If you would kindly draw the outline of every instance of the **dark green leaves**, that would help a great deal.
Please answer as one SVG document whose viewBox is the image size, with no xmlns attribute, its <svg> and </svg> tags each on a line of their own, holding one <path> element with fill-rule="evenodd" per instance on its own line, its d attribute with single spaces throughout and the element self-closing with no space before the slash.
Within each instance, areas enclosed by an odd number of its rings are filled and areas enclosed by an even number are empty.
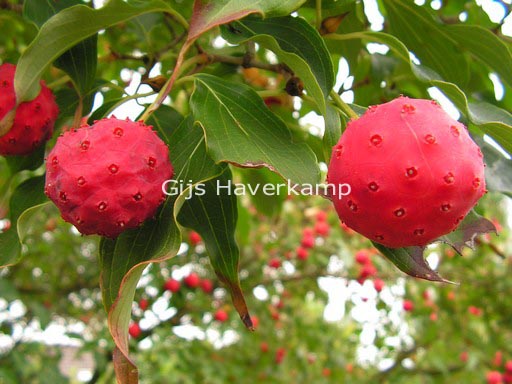
<svg viewBox="0 0 512 384">
<path fill-rule="evenodd" d="M 24 101 L 33 99 L 37 95 L 39 88 L 38 80 L 47 67 L 66 51 L 85 39 L 106 28 L 139 15 L 151 12 L 165 12 L 177 15 L 175 11 L 163 1 L 159 0 L 146 1 L 142 3 L 127 3 L 121 0 L 111 0 L 103 7 L 97 10 L 84 5 L 79 5 L 64 9 L 46 22 L 41 28 L 38 35 L 22 55 L 18 64 L 15 80 L 15 86 L 18 103 Z"/>
<path fill-rule="evenodd" d="M 35 224 L 30 221 L 31 215 L 29 209 L 37 209 L 38 205 L 45 203 L 47 199 L 43 192 L 44 188 L 44 176 L 29 179 L 20 184 L 15 190 L 11 198 L 9 206 L 10 213 L 9 218 L 11 222 L 11 228 L 4 233 L 0 233 L 0 266 L 5 266 L 16 263 L 19 260 L 21 252 L 21 246 L 24 236 L 30 225 Z"/>
<path fill-rule="evenodd" d="M 301 5 L 306 0 L 268 0 L 260 2 L 256 2 L 249 0 L 195 0 L 194 6 L 194 10 L 190 26 L 189 40 L 195 40 L 199 35 L 216 26 L 240 19 L 252 13 L 259 13 L 266 16 L 282 16 L 290 13 Z"/>
<path fill-rule="evenodd" d="M 286 17 L 262 19 L 255 17 L 251 17 L 232 23 L 229 28 L 222 28 L 222 36 L 232 43 L 240 44 L 246 41 L 251 40 L 274 52 L 281 62 L 285 63 L 295 74 L 301 78 L 308 93 L 314 98 L 323 114 L 326 108 L 325 101 L 334 84 L 334 74 L 333 65 L 326 44 L 316 30 L 302 18 L 287 16 Z"/>
<path fill-rule="evenodd" d="M 97 64 L 97 34 L 96 34 L 80 42 L 69 50 L 56 60 L 55 65 L 68 74 L 74 83 L 78 93 L 83 96 L 93 87 L 95 80 Z M 47 0 L 43 1 L 39 0 L 29 0 L 24 3 L 24 16 L 34 22 L 39 28 L 51 17 L 62 10 L 71 6 L 83 4 L 82 0 L 69 0 L 57 2 Z"/>
<path fill-rule="evenodd" d="M 319 171 L 314 154 L 305 144 L 292 143 L 290 133 L 286 125 L 269 110 L 254 90 L 247 86 L 233 83 L 205 74 L 195 75 L 196 87 L 191 99 L 191 107 L 195 118 L 201 125 L 205 132 L 209 153 L 216 162 L 228 162 L 239 166 L 252 168 L 267 167 L 293 183 L 306 184 L 316 184 L 319 178 Z"/>
<path fill-rule="evenodd" d="M 230 169 L 226 167 L 224 172 L 218 177 L 202 184 L 201 189 L 192 198 L 185 201 L 179 214 L 178 219 L 184 226 L 192 228 L 200 234 L 204 242 L 212 265 L 218 277 L 228 288 L 232 297 L 234 305 L 244 323 L 248 328 L 252 329 L 252 323 L 239 282 L 238 269 L 240 252 L 234 236 L 237 222 L 237 199 L 234 193 Z"/>
</svg>

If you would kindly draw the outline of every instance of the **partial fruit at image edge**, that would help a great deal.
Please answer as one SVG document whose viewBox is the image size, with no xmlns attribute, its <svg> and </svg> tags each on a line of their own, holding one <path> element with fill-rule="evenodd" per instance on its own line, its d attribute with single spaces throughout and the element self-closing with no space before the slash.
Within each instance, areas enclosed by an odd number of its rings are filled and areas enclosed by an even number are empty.
<svg viewBox="0 0 512 384">
<path fill-rule="evenodd" d="M 43 81 L 40 82 L 41 89 L 36 98 L 30 101 L 21 103 L 16 107 L 16 97 L 14 85 L 14 79 L 16 68 L 15 64 L 5 63 L 0 66 L 0 120 L 7 118 L 9 113 L 15 113 L 14 118 L 10 127 L 6 133 L 0 137 L 0 155 L 7 156 L 13 156 L 28 155 L 39 147 L 51 137 L 55 122 L 58 116 L 59 110 L 53 94 Z"/>
<path fill-rule="evenodd" d="M 483 153 L 471 138 L 465 126 L 452 118 L 434 101 L 421 99 L 412 99 L 402 96 L 387 103 L 371 107 L 358 119 L 350 121 L 338 144 L 334 147 L 328 170 L 328 183 L 335 186 L 349 185 L 351 190 L 347 196 L 339 196 L 335 190 L 331 197 L 339 217 L 348 227 L 376 242 L 392 248 L 412 246 L 423 246 L 444 235 L 453 232 L 486 191 L 485 186 Z"/>
<path fill-rule="evenodd" d="M 97 121 L 92 125 L 69 130 L 59 137 L 55 146 L 47 157 L 45 193 L 59 209 L 64 220 L 73 224 L 84 235 L 94 234 L 114 238 L 126 230 L 135 228 L 154 215 L 157 209 L 166 198 L 161 185 L 173 176 L 173 168 L 170 161 L 168 148 L 152 129 L 140 122 L 108 118 Z"/>
</svg>

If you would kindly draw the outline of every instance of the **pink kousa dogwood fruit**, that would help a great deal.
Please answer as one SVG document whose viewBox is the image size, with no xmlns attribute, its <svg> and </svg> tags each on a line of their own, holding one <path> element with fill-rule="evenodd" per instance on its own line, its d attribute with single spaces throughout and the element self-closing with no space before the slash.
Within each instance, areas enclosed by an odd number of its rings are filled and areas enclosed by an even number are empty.
<svg viewBox="0 0 512 384">
<path fill-rule="evenodd" d="M 87 125 L 64 133 L 57 141 L 56 145 L 48 155 L 46 163 L 47 172 L 45 193 L 56 204 L 65 220 L 73 224 L 83 234 L 97 234 L 108 237 L 114 238 L 127 229 L 135 228 L 153 215 L 166 197 L 162 189 L 162 184 L 173 176 L 173 169 L 169 159 L 169 149 L 151 128 L 139 122 L 109 118 L 95 122 L 91 127 Z"/>
<path fill-rule="evenodd" d="M 334 147 L 328 171 L 328 183 L 338 186 L 342 184 L 350 185 L 350 194 L 341 197 L 333 192 L 332 199 L 340 219 L 349 227 L 372 240 L 389 247 L 422 246 L 454 230 L 485 192 L 484 165 L 482 152 L 469 135 L 465 126 L 452 118 L 434 101 L 401 97 L 390 102 L 369 108 L 363 116 L 349 123 L 338 144 Z"/>
<path fill-rule="evenodd" d="M 10 128 L 4 135 L 0 136 L 0 155 L 8 156 L 13 155 L 26 155 L 32 152 L 51 137 L 56 119 L 59 111 L 53 94 L 50 89 L 46 87 L 45 83 L 41 81 L 41 88 L 40 92 L 36 98 L 30 101 L 21 103 L 16 107 L 16 97 L 14 86 L 14 77 L 16 69 L 15 65 L 9 63 L 0 64 L 0 121 L 15 109 L 15 115 Z"/>
</svg>

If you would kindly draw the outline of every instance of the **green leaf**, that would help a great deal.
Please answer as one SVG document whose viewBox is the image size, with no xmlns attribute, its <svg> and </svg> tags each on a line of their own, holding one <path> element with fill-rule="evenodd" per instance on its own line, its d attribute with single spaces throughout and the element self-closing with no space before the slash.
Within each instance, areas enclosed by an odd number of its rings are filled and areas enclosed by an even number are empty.
<svg viewBox="0 0 512 384">
<path fill-rule="evenodd" d="M 270 217 L 278 216 L 281 211 L 283 203 L 288 195 L 283 190 L 279 190 L 278 184 L 282 184 L 282 180 L 279 176 L 265 168 L 261 169 L 246 169 L 241 172 L 241 177 L 243 184 L 245 193 L 251 200 L 258 212 Z M 267 184 L 267 190 L 263 190 Z"/>
<path fill-rule="evenodd" d="M 486 165 L 485 173 L 486 181 L 486 187 L 489 191 L 500 192 L 512 197 L 512 160 L 503 156 L 496 148 L 482 141 L 479 144 L 483 152 Z"/>
<path fill-rule="evenodd" d="M 10 229 L 3 233 L 0 233 L 0 266 L 7 266 L 17 263 L 21 257 L 21 247 L 23 239 L 27 229 L 27 221 L 23 219 L 23 214 L 28 210 L 46 202 L 47 199 L 43 192 L 44 190 L 44 176 L 41 176 L 28 179 L 19 185 L 15 190 L 11 198 L 9 206 L 10 212 L 9 218 L 12 224 Z"/>
<path fill-rule="evenodd" d="M 329 162 L 331 157 L 332 152 L 332 148 L 336 145 L 340 138 L 342 133 L 342 123 L 340 113 L 334 108 L 330 105 L 327 105 L 326 115 L 324 116 L 325 124 L 325 130 L 323 138 L 323 145 L 324 157 L 327 162 Z"/>
<path fill-rule="evenodd" d="M 23 170 L 34 170 L 38 168 L 43 164 L 44 160 L 45 149 L 45 145 L 41 145 L 33 152 L 28 155 L 24 156 L 9 156 L 5 158 L 12 175 Z"/>
<path fill-rule="evenodd" d="M 201 193 L 194 194 L 192 198 L 185 201 L 179 214 L 178 219 L 181 224 L 198 232 L 203 239 L 210 261 L 217 276 L 228 288 L 231 294 L 234 305 L 244 323 L 249 329 L 253 328 L 252 323 L 240 284 L 238 272 L 240 252 L 234 236 L 237 222 L 237 199 L 233 189 L 231 172 L 225 165 L 225 171 L 216 178 L 203 183 Z"/>
<path fill-rule="evenodd" d="M 103 238 L 100 244 L 101 286 L 104 304 L 109 314 L 108 320 L 109 328 L 117 347 L 114 355 L 116 374 L 130 382 L 136 374 L 136 368 L 129 358 L 128 337 L 128 328 L 132 304 L 136 287 L 143 270 L 149 263 L 166 260 L 177 253 L 181 240 L 180 234 L 175 219 L 175 215 L 184 197 L 176 194 L 167 199 L 154 220 L 149 220 L 142 227 L 123 233 L 115 240 Z M 207 156 L 202 129 L 194 125 L 191 118 L 187 119 L 178 127 L 168 125 L 169 111 L 163 108 L 155 113 L 148 122 L 157 127 L 170 147 L 170 155 L 175 173 L 173 179 L 177 181 L 198 182 L 217 176 L 223 171 Z"/>
<path fill-rule="evenodd" d="M 460 254 L 465 246 L 472 248 L 474 247 L 474 241 L 477 235 L 493 232 L 497 234 L 497 230 L 492 222 L 479 215 L 473 210 L 469 212 L 469 213 L 459 225 L 456 230 L 444 236 L 440 237 L 437 241 L 441 241 L 450 245 Z"/>
<path fill-rule="evenodd" d="M 306 90 L 318 105 L 321 111 L 325 113 L 325 101 L 334 84 L 335 79 L 333 66 L 327 46 L 317 31 L 305 19 L 298 17 L 288 16 L 284 17 L 263 19 L 255 17 L 250 17 L 230 24 L 230 28 L 222 28 L 222 36 L 231 43 L 238 44 L 251 40 L 272 51 L 276 54 L 280 61 L 285 63 L 303 82 Z"/>
<path fill-rule="evenodd" d="M 448 25 L 444 27 L 449 34 L 452 40 L 456 41 L 463 49 L 469 51 L 471 55 L 485 64 L 499 75 L 503 81 L 512 87 L 512 73 L 509 65 L 512 61 L 512 55 L 507 45 L 496 35 L 487 29 L 473 25 Z"/>
<path fill-rule="evenodd" d="M 188 40 L 195 40 L 203 33 L 214 27 L 242 18 L 253 13 L 258 13 L 265 17 L 281 16 L 288 15 L 303 4 L 306 0 L 269 0 L 256 2 L 251 0 L 195 0 L 194 5 L 194 9 L 190 25 Z"/>
<path fill-rule="evenodd" d="M 97 64 L 97 34 L 80 42 L 57 59 L 55 65 L 68 74 L 75 84 L 77 90 L 80 95 L 84 95 L 94 86 Z M 24 16 L 32 21 L 40 28 L 51 17 L 64 9 L 76 5 L 85 4 L 80 0 L 67 0 L 58 2 L 47 0 L 27 0 L 24 4 L 23 12 Z"/>
<path fill-rule="evenodd" d="M 277 173 L 285 179 L 294 183 L 315 185 L 319 179 L 319 171 L 314 154 L 305 144 L 297 144 L 292 142 L 290 132 L 286 125 L 271 112 L 254 90 L 245 85 L 233 83 L 205 74 L 199 74 L 194 76 L 196 80 L 196 87 L 191 99 L 191 107 L 195 118 L 201 125 L 205 132 L 209 153 L 216 162 L 229 162 L 241 167 L 256 168 L 266 167 Z"/>
<path fill-rule="evenodd" d="M 418 57 L 422 64 L 438 72 L 445 80 L 460 84 L 463 88 L 469 80 L 469 62 L 462 53 L 463 49 L 458 42 L 453 40 L 452 35 L 434 20 L 431 14 L 424 8 L 419 6 L 408 0 L 383 0 L 387 12 L 391 32 L 398 38 Z"/>
<path fill-rule="evenodd" d="M 450 282 L 443 278 L 435 271 L 431 269 L 431 268 L 425 260 L 423 254 L 425 247 L 388 248 L 378 243 L 373 242 L 373 245 L 389 260 L 402 271 L 411 276 L 417 278 L 419 278 L 431 281 L 444 282 Z"/>
<path fill-rule="evenodd" d="M 512 117 L 510 113 L 491 104 L 482 102 L 469 103 L 463 91 L 457 85 L 442 80 L 437 73 L 426 67 L 412 63 L 408 55 L 407 48 L 399 40 L 392 36 L 384 33 L 376 32 L 354 32 L 354 33 L 342 35 L 336 34 L 326 35 L 326 38 L 335 40 L 358 39 L 363 39 L 378 42 L 386 45 L 400 58 L 409 64 L 413 74 L 420 80 L 438 88 L 452 101 L 462 114 L 466 116 L 470 122 L 477 126 L 485 133 L 494 139 L 508 152 L 512 154 Z"/>
<path fill-rule="evenodd" d="M 450 283 L 450 281 L 443 279 L 435 270 L 434 272 L 425 260 L 423 255 L 425 248 L 418 246 L 399 248 L 389 248 L 377 243 L 373 242 L 374 246 L 387 258 L 401 270 L 411 276 L 431 281 L 446 282 Z M 492 232 L 496 233 L 496 229 L 493 223 L 477 214 L 472 209 L 459 225 L 456 230 L 433 241 L 436 242 L 443 242 L 448 244 L 454 248 L 460 254 L 464 246 L 473 247 L 474 240 L 477 235 Z"/>
<path fill-rule="evenodd" d="M 150 0 L 142 2 L 133 2 L 127 3 L 121 0 L 111 0 L 103 7 L 96 10 L 84 5 L 77 5 L 63 10 L 52 17 L 42 26 L 37 36 L 22 55 L 18 63 L 15 78 L 15 87 L 18 103 L 33 99 L 39 91 L 38 81 L 46 68 L 65 52 L 80 42 L 104 29 L 123 21 L 128 20 L 139 15 L 151 12 L 166 12 L 180 18 L 176 11 L 162 0 Z"/>
</svg>

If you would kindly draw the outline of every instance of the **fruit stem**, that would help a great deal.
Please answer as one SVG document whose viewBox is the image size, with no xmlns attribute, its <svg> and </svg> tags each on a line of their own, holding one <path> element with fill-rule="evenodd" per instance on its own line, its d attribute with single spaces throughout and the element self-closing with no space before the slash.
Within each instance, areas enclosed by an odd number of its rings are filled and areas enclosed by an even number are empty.
<svg viewBox="0 0 512 384">
<path fill-rule="evenodd" d="M 81 122 L 83 110 L 83 100 L 81 96 L 80 96 L 78 100 L 78 104 L 76 109 L 72 126 L 74 128 L 79 128 Z"/>
<path fill-rule="evenodd" d="M 316 0 L 316 26 L 317 30 L 320 30 L 322 26 L 322 0 Z"/>
<path fill-rule="evenodd" d="M 352 119 L 356 119 L 359 117 L 353 109 L 348 106 L 341 98 L 338 94 L 338 93 L 333 90 L 331 90 L 330 95 L 334 102 L 336 106 L 340 108 L 342 112 Z"/>
</svg>

